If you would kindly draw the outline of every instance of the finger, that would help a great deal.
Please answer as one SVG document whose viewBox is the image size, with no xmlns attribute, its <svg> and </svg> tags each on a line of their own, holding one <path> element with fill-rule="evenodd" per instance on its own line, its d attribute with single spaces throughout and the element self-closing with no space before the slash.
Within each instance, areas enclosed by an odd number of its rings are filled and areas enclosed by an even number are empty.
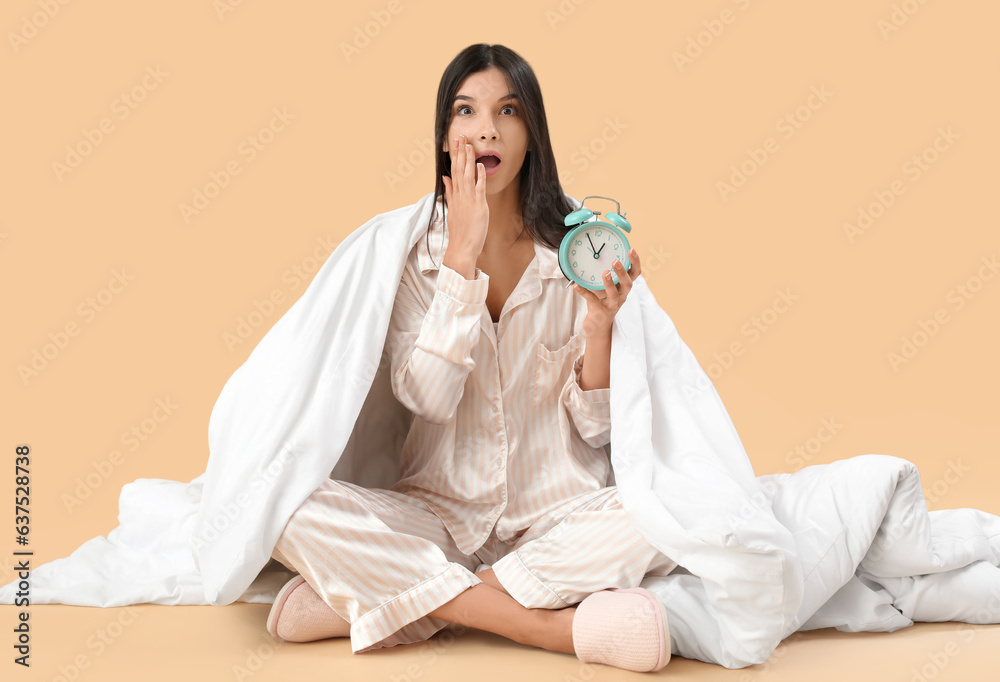
<svg viewBox="0 0 1000 682">
<path fill-rule="evenodd" d="M 462 180 L 464 168 L 461 158 L 463 149 L 461 136 L 456 136 L 452 151 L 452 161 L 451 174 L 453 189 L 456 196 L 461 194 L 462 186 Z"/>
<path fill-rule="evenodd" d="M 457 157 L 459 148 L 458 137 L 453 138 L 449 150 L 449 154 L 451 162 L 449 172 L 449 184 L 452 196 L 457 196 L 460 192 L 460 184 L 461 176 L 460 169 L 458 165 Z"/>
<path fill-rule="evenodd" d="M 613 278 L 610 272 L 607 272 L 604 277 L 604 285 L 607 296 L 606 300 L 613 302 L 616 302 L 619 294 L 617 286 L 614 282 Z"/>
<path fill-rule="evenodd" d="M 595 300 L 599 300 L 594 292 L 574 282 L 573 288 L 576 292 L 588 301 Z"/>
<path fill-rule="evenodd" d="M 450 177 L 455 178 L 457 166 L 456 164 L 458 145 L 458 141 L 457 136 L 451 139 L 449 146 L 450 170 Z"/>
<path fill-rule="evenodd" d="M 620 293 L 618 301 L 619 306 L 623 304 L 627 297 L 633 285 L 631 280 L 626 273 L 623 277 L 627 278 L 623 280 L 621 286 L 619 287 Z"/>
<path fill-rule="evenodd" d="M 613 263 L 615 270 L 618 275 L 620 284 L 621 284 L 623 291 L 627 292 L 631 288 L 633 280 L 628 271 L 626 270 L 623 262 L 617 259 L 615 259 Z"/>
<path fill-rule="evenodd" d="M 629 256 L 631 266 L 629 271 L 633 279 L 638 277 L 641 273 L 641 266 L 639 257 L 637 252 L 633 247 L 630 251 Z"/>
<path fill-rule="evenodd" d="M 465 162 L 467 185 L 470 190 L 474 190 L 475 181 L 476 163 L 471 144 L 467 143 L 465 145 Z"/>
<path fill-rule="evenodd" d="M 467 184 L 467 179 L 468 175 L 466 147 L 464 136 L 459 136 L 459 140 L 456 155 L 456 164 L 454 169 L 452 175 L 456 180 L 456 187 L 459 193 L 464 195 Z"/>
<path fill-rule="evenodd" d="M 486 177 L 484 163 L 477 162 L 476 165 L 477 170 L 476 189 L 477 198 L 485 202 L 486 192 Z"/>
</svg>

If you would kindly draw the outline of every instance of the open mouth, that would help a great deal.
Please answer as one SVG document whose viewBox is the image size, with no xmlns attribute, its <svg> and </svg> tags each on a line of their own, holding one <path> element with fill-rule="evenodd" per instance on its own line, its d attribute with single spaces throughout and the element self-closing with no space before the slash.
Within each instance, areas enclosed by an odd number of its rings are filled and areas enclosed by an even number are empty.
<svg viewBox="0 0 1000 682">
<path fill-rule="evenodd" d="M 491 154 L 486 154 L 476 158 L 476 161 L 483 164 L 485 169 L 486 175 L 489 176 L 495 174 L 502 160 L 498 156 Z"/>
</svg>

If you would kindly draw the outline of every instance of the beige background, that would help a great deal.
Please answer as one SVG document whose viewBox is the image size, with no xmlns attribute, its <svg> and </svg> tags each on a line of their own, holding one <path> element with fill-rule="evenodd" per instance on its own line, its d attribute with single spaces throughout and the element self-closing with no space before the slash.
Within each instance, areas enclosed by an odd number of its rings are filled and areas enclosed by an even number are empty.
<svg viewBox="0 0 1000 682">
<path fill-rule="evenodd" d="M 32 447 L 31 535 L 36 565 L 68 554 L 85 541 L 115 528 L 120 486 L 140 477 L 188 480 L 206 468 L 208 416 L 225 382 L 306 285 L 333 245 L 374 215 L 412 203 L 433 189 L 432 124 L 437 82 L 450 59 L 471 42 L 504 43 L 528 59 L 541 83 L 560 176 L 570 194 L 614 196 L 628 212 L 649 287 L 716 384 L 758 473 L 784 471 L 867 453 L 895 454 L 919 465 L 930 509 L 976 507 L 1000 514 L 998 313 L 1000 278 L 984 264 L 1000 256 L 996 196 L 1000 5 L 990 2 L 849 1 L 832 4 L 787 0 L 660 3 L 589 1 L 275 3 L 202 0 L 164 3 L 9 0 L 3 6 L 0 255 L 4 299 L 2 448 Z M 134 611 L 44 605 L 31 608 L 33 667 L 28 672 L 10 662 L 17 608 L 0 607 L 4 679 L 128 679 L 143 661 L 145 679 L 247 679 L 287 679 L 299 669 L 318 679 L 333 670 L 371 679 L 505 679 L 533 674 L 540 679 L 622 679 L 631 675 L 477 633 L 355 657 L 345 641 L 280 646 L 264 631 L 265 604 L 220 608 L 150 606 Z M 708 679 L 982 679 L 1000 641 L 1000 629 L 926 623 L 891 635 L 820 632 L 792 637 L 767 664 L 739 672 L 677 659 L 662 673 Z M 279 301 L 234 348 L 225 339 L 274 291 Z M 228 166 L 239 170 L 195 216 L 181 213 Z M 845 227 L 871 206 L 874 218 L 850 235 Z M 740 187 L 724 188 L 741 165 L 749 175 Z M 36 353 L 48 355 L 36 373 L 22 374 Z M 905 338 L 921 346 L 900 365 Z M 253 157 L 243 152 L 255 137 L 265 142 Z M 10 553 L 4 551 L 2 582 L 9 582 Z M 795 298 L 790 306 L 774 303 L 780 291 Z M 13 474 L 1 488 L 13 497 Z"/>
</svg>

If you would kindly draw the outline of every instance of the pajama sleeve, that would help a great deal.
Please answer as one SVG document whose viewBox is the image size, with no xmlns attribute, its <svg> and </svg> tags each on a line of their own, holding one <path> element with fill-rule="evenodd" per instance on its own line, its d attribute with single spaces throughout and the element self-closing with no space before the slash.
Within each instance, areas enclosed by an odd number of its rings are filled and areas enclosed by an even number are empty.
<svg viewBox="0 0 1000 682">
<path fill-rule="evenodd" d="M 416 416 L 435 424 L 445 424 L 454 419 L 469 374 L 475 366 L 473 351 L 479 341 L 481 317 L 489 286 L 489 276 L 476 267 L 476 279 L 470 280 L 443 264 L 438 272 L 436 290 L 428 306 L 419 296 L 409 268 L 405 269 L 396 297 L 387 338 L 391 359 L 391 385 L 396 398 Z"/>
<path fill-rule="evenodd" d="M 610 388 L 583 390 L 579 384 L 583 361 L 582 350 L 573 367 L 560 395 L 560 399 L 583 440 L 592 447 L 599 448 L 610 442 L 611 438 L 610 402 L 611 392 Z"/>
</svg>

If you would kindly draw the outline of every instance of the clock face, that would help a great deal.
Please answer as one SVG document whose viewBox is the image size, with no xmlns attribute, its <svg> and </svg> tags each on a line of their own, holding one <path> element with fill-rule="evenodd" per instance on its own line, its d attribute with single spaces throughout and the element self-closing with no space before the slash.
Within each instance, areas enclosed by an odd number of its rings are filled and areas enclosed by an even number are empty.
<svg viewBox="0 0 1000 682">
<path fill-rule="evenodd" d="M 592 290 L 604 290 L 603 272 L 612 270 L 612 280 L 618 283 L 618 276 L 611 267 L 614 260 L 620 260 L 628 270 L 630 264 L 627 254 L 629 247 L 628 241 L 620 231 L 606 223 L 596 221 L 581 226 L 574 232 L 567 235 L 568 240 L 565 255 L 569 271 L 579 283 Z"/>
</svg>

